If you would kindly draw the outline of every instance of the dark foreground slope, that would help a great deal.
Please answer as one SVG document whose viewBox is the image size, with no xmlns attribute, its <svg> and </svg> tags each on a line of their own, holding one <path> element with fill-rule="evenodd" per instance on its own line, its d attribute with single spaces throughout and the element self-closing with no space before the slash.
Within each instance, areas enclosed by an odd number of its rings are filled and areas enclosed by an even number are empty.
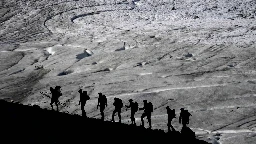
<svg viewBox="0 0 256 144">
<path fill-rule="evenodd" d="M 35 143 L 33 144 L 42 143 L 52 144 L 61 143 L 85 143 L 89 142 L 102 143 L 152 143 L 161 142 L 184 143 L 188 143 L 207 144 L 206 142 L 191 138 L 189 135 L 180 134 L 180 132 L 166 133 L 161 130 L 149 130 L 141 127 L 131 126 L 125 124 L 121 124 L 109 122 L 102 122 L 101 120 L 88 118 L 84 118 L 78 115 L 72 115 L 64 113 L 60 113 L 55 111 L 51 111 L 34 106 L 28 106 L 15 103 L 9 103 L 5 101 L 1 100 L 0 102 L 1 118 L 1 129 L 3 133 L 1 140 L 1 142 L 8 143 Z"/>
</svg>

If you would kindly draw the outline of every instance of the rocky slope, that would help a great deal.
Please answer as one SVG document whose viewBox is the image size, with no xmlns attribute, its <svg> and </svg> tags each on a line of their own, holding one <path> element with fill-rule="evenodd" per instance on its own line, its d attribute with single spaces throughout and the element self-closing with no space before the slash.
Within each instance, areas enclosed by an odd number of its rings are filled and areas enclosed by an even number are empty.
<svg viewBox="0 0 256 144">
<path fill-rule="evenodd" d="M 155 109 L 152 115 L 153 128 L 166 129 L 167 116 L 165 106 L 169 106 L 176 109 L 177 117 L 182 106 L 192 112 L 190 127 L 203 139 L 224 144 L 235 143 L 255 143 L 255 108 L 256 64 L 255 60 L 256 44 L 256 4 L 255 0 L 235 0 L 231 1 L 225 0 L 142 0 L 138 1 L 124 0 L 109 1 L 99 0 L 55 0 L 51 1 L 3 0 L 0 4 L 0 52 L 0 84 L 0 91 L 1 99 L 19 101 L 24 104 L 38 105 L 44 108 L 50 108 L 49 99 L 40 95 L 40 91 L 49 92 L 49 87 L 58 85 L 62 86 L 63 95 L 60 99 L 62 104 L 61 111 L 77 114 L 81 114 L 78 104 L 79 96 L 78 89 L 82 88 L 89 92 L 91 99 L 85 107 L 89 117 L 100 118 L 99 112 L 96 108 L 98 92 L 107 95 L 109 105 L 106 110 L 106 115 L 110 120 L 113 108 L 113 97 L 120 97 L 127 104 L 130 98 L 138 101 L 141 107 L 144 99 L 153 102 Z M 124 109 L 122 113 L 123 122 L 129 123 L 129 112 Z M 176 118 L 172 124 L 178 131 L 181 127 Z M 140 122 L 141 111 L 136 114 L 138 125 Z M 35 66 L 43 66 L 43 68 L 35 68 Z"/>
</svg>

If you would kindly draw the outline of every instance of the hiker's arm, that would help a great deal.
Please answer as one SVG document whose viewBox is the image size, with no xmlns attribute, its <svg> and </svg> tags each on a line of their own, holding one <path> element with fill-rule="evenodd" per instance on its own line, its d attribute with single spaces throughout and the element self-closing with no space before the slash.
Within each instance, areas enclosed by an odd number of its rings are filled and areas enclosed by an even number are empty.
<svg viewBox="0 0 256 144">
<path fill-rule="evenodd" d="M 130 106 L 126 105 L 125 104 L 126 110 L 126 112 L 129 107 L 130 109 Z"/>
</svg>

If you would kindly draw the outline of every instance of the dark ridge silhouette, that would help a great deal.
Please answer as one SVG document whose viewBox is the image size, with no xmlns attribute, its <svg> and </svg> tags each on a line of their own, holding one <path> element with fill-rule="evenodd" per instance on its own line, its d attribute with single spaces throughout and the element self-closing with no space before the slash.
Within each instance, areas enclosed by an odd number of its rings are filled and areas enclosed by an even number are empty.
<svg viewBox="0 0 256 144">
<path fill-rule="evenodd" d="M 42 109 L 38 106 L 29 106 L 16 103 L 10 103 L 0 99 L 1 127 L 1 133 L 2 131 L 0 142 L 3 143 L 15 143 L 38 144 L 52 144 L 75 143 L 86 143 L 88 142 L 101 143 L 162 143 L 169 142 L 173 144 L 185 144 L 189 143 L 202 144 L 210 144 L 204 141 L 196 139 L 192 136 L 187 136 L 192 132 L 189 132 L 188 128 L 184 128 L 182 135 L 178 131 L 166 133 L 162 130 L 152 130 L 146 129 L 142 127 L 138 127 L 133 125 L 128 125 L 120 123 L 114 123 L 107 121 L 103 121 L 99 119 L 90 118 L 86 118 L 78 115 L 71 115 L 67 113 L 63 113 L 52 110 Z"/>
</svg>

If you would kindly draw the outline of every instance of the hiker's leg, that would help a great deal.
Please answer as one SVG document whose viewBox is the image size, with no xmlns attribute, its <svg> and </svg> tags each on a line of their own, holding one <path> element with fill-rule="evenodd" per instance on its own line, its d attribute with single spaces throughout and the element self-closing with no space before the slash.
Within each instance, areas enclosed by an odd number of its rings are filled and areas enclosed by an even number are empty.
<svg viewBox="0 0 256 144">
<path fill-rule="evenodd" d="M 149 125 L 150 129 L 151 127 L 151 114 L 148 114 L 147 117 Z"/>
<path fill-rule="evenodd" d="M 174 127 L 171 125 L 170 126 L 172 129 L 172 131 L 176 131 Z"/>
<path fill-rule="evenodd" d="M 118 110 L 119 123 L 121 123 L 121 110 Z"/>
<path fill-rule="evenodd" d="M 58 107 L 58 103 L 56 101 L 55 104 L 57 107 L 57 111 L 59 111 Z"/>
<path fill-rule="evenodd" d="M 132 124 L 136 125 L 135 119 L 133 115 L 132 122 Z"/>
<path fill-rule="evenodd" d="M 186 122 L 187 124 L 186 118 L 185 120 L 183 117 L 182 122 L 183 127 L 186 127 Z"/>
<path fill-rule="evenodd" d="M 131 118 L 132 124 L 136 124 L 135 121 L 135 112 L 132 112 L 131 114 Z"/>
<path fill-rule="evenodd" d="M 170 132 L 170 123 L 168 122 L 167 126 L 168 128 L 168 132 Z"/>
<path fill-rule="evenodd" d="M 101 111 L 101 117 L 102 115 L 101 119 L 104 120 L 104 111 Z"/>
<path fill-rule="evenodd" d="M 131 118 L 130 116 L 132 124 L 134 124 L 135 120 L 134 121 L 134 116 L 135 115 L 131 114 Z"/>
<path fill-rule="evenodd" d="M 116 110 L 114 110 L 112 114 L 112 120 L 114 123 L 114 116 L 116 112 Z"/>
<path fill-rule="evenodd" d="M 144 112 L 141 117 L 141 121 L 143 128 L 144 126 L 144 122 L 143 118 L 146 116 Z"/>
<path fill-rule="evenodd" d="M 53 101 L 51 100 L 50 106 L 51 105 L 53 111 Z"/>
<path fill-rule="evenodd" d="M 81 109 L 83 112 L 83 108 L 84 106 L 82 102 L 81 101 Z"/>
</svg>

